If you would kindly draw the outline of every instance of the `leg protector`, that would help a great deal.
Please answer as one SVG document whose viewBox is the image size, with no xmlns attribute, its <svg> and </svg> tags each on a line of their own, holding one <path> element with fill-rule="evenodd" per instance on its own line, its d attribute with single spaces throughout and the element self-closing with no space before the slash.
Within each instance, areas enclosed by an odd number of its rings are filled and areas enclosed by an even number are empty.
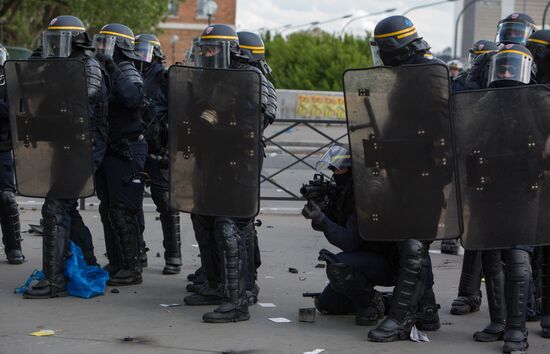
<svg viewBox="0 0 550 354">
<path fill-rule="evenodd" d="M 542 336 L 546 338 L 550 338 L 550 246 L 543 246 L 540 250 L 542 255 L 541 270 L 541 284 L 542 306 L 542 318 L 541 320 Z"/>
<path fill-rule="evenodd" d="M 109 263 L 103 268 L 108 271 L 110 276 L 112 276 L 118 272 L 121 268 L 121 251 L 119 247 L 119 240 L 115 237 L 117 236 L 114 232 L 109 217 L 108 211 L 108 207 L 105 203 L 101 202 L 99 206 L 99 212 L 101 220 L 103 226 L 105 243 L 106 249 L 106 255 Z"/>
<path fill-rule="evenodd" d="M 482 342 L 489 342 L 502 340 L 504 333 L 506 317 L 505 290 L 505 277 L 502 259 L 502 252 L 499 250 L 490 250 L 488 251 L 482 251 L 482 261 L 483 271 L 485 275 L 487 296 L 490 318 L 490 324 L 481 331 L 474 333 L 474 340 Z"/>
<path fill-rule="evenodd" d="M 210 288 L 215 289 L 219 287 L 222 282 L 221 277 L 221 273 L 222 267 L 220 257 L 221 259 L 221 252 L 218 247 L 216 240 L 214 228 L 214 217 L 199 215 L 195 214 L 191 214 L 191 218 L 197 242 L 198 243 L 201 256 L 201 266 L 203 270 Z"/>
<path fill-rule="evenodd" d="M 481 251 L 476 251 L 466 250 L 464 255 L 458 293 L 458 297 L 452 302 L 451 309 L 451 314 L 458 315 L 463 315 L 478 311 L 481 304 L 481 291 L 480 291 L 482 271 Z"/>
<path fill-rule="evenodd" d="M 527 251 L 518 249 L 511 249 L 503 251 L 506 264 L 505 268 L 506 280 L 506 307 L 507 311 L 506 326 L 504 336 L 504 352 L 520 351 L 524 351 L 528 348 L 527 338 L 526 317 L 529 286 L 531 275 L 530 255 Z"/>
<path fill-rule="evenodd" d="M 249 319 L 248 304 L 248 300 L 246 294 L 246 281 L 247 261 L 246 240 L 241 237 L 239 230 L 233 219 L 224 217 L 217 217 L 215 223 L 215 234 L 219 243 L 219 247 L 223 250 L 224 298 L 224 302 L 212 312 L 203 315 L 203 321 L 215 323 L 228 322 L 244 321 Z"/>
<path fill-rule="evenodd" d="M 257 239 L 256 231 L 253 224 L 254 220 L 251 218 L 246 222 L 239 223 L 239 231 L 242 238 L 244 238 L 246 244 L 247 260 L 247 266 L 246 289 L 249 304 L 255 304 L 258 298 L 259 288 L 256 283 L 256 266 L 257 262 L 255 258 L 256 257 Z"/>
<path fill-rule="evenodd" d="M 382 318 L 384 313 L 384 307 L 380 295 L 375 292 L 373 285 L 369 283 L 363 275 L 355 271 L 352 266 L 342 263 L 335 263 L 327 262 L 327 266 L 326 270 L 328 279 L 333 290 L 345 296 L 353 303 L 356 313 L 356 324 L 364 326 L 372 326 L 377 324 L 378 320 Z"/>
<path fill-rule="evenodd" d="M 132 210 L 125 208 L 114 206 L 109 211 L 109 219 L 116 238 L 119 242 L 119 246 L 121 257 L 121 268 L 117 273 L 112 276 L 108 282 L 109 285 L 127 285 L 140 284 L 142 280 L 141 274 L 142 270 L 140 256 L 141 245 L 140 240 L 140 235 L 139 210 Z"/>
<path fill-rule="evenodd" d="M 40 299 L 67 296 L 65 274 L 64 276 L 65 261 L 68 239 L 68 230 L 66 230 L 63 222 L 67 212 L 61 202 L 54 199 L 46 198 L 45 202 L 42 208 L 43 226 L 43 270 L 46 278 L 30 288 L 23 294 L 24 298 L 33 299 Z"/>
<path fill-rule="evenodd" d="M 164 257 L 166 265 L 163 271 L 163 274 L 176 274 L 180 273 L 180 268 L 182 264 L 181 251 L 180 217 L 178 212 L 169 208 L 169 197 L 168 190 L 152 188 L 151 192 L 153 201 L 157 207 L 157 210 L 160 214 L 160 219 L 163 232 L 163 245 L 165 250 Z"/>
<path fill-rule="evenodd" d="M 409 338 L 410 332 L 416 320 L 415 315 L 420 301 L 425 290 L 426 274 L 426 266 L 427 262 L 424 257 L 428 257 L 428 248 L 420 241 L 412 239 L 400 242 L 399 246 L 399 273 L 388 315 L 385 320 L 374 329 L 369 332 L 368 337 L 369 340 L 379 342 L 388 342 L 398 340 L 403 340 Z"/>
<path fill-rule="evenodd" d="M 2 231 L 2 239 L 9 264 L 20 264 L 24 262 L 25 258 L 22 252 L 21 247 L 20 218 L 19 218 L 18 205 L 15 198 L 15 193 L 13 191 L 5 190 L 0 191 L 0 223 Z"/>
</svg>

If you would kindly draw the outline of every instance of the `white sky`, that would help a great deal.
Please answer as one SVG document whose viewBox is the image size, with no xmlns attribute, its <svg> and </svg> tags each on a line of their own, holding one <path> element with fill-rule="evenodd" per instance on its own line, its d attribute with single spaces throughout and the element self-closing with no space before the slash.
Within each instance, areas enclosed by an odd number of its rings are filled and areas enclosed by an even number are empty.
<svg viewBox="0 0 550 354">
<path fill-rule="evenodd" d="M 360 34 L 367 30 L 373 31 L 376 22 L 387 16 L 401 14 L 408 9 L 415 6 L 436 2 L 439 0 L 410 0 L 404 1 L 388 0 L 237 0 L 237 29 L 242 30 L 256 30 L 262 27 L 269 28 L 281 27 L 287 24 L 297 25 L 317 21 L 322 21 L 350 14 L 356 16 L 381 11 L 391 8 L 397 8 L 395 12 L 357 20 L 349 25 L 346 32 Z M 432 46 L 432 50 L 436 52 L 452 45 L 454 33 L 454 16 L 455 2 L 448 3 L 409 12 L 406 16 L 412 20 L 421 36 Z M 335 22 L 318 26 L 326 31 L 339 33 L 349 19 L 345 19 Z M 302 27 L 295 30 L 307 29 L 307 27 Z M 292 33 L 290 29 L 283 33 Z"/>
</svg>

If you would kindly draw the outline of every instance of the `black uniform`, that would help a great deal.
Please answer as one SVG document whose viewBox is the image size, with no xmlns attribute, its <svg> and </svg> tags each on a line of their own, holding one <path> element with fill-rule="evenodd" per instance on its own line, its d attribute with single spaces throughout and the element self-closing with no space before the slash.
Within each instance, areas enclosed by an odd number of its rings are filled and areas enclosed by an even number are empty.
<svg viewBox="0 0 550 354">
<path fill-rule="evenodd" d="M 9 264 L 19 264 L 23 263 L 25 258 L 21 249 L 21 238 L 18 205 L 15 199 L 15 184 L 14 163 L 9 120 L 8 104 L 6 98 L 6 84 L 3 63 L 0 66 L 0 223 L 2 231 L 2 239 Z M 7 57 L 7 52 L 5 48 L 0 45 L 0 49 Z"/>
</svg>

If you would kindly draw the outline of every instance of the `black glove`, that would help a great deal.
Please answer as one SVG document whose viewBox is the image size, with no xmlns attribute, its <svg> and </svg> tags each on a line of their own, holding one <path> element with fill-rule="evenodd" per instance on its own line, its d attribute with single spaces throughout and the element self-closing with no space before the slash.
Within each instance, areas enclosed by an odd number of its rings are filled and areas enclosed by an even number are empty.
<svg viewBox="0 0 550 354">
<path fill-rule="evenodd" d="M 111 56 L 103 54 L 96 54 L 96 59 L 100 61 L 104 66 L 108 73 L 112 74 L 118 67 Z"/>
<path fill-rule="evenodd" d="M 320 225 L 326 217 L 319 207 L 316 203 L 310 200 L 304 207 L 302 210 L 302 215 L 307 219 L 311 219 L 312 223 L 315 224 Z"/>
</svg>

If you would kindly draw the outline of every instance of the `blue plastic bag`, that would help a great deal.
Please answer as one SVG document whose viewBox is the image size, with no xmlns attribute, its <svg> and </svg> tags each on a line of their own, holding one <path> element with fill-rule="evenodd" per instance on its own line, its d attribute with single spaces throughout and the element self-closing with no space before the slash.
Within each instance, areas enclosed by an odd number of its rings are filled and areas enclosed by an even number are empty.
<svg viewBox="0 0 550 354">
<path fill-rule="evenodd" d="M 81 249 L 70 240 L 70 246 L 71 256 L 66 260 L 65 269 L 65 275 L 68 279 L 67 288 L 69 295 L 88 299 L 95 296 L 104 294 L 107 281 L 110 278 L 108 272 L 97 266 L 88 266 L 85 261 Z"/>
<path fill-rule="evenodd" d="M 45 274 L 42 271 L 35 269 L 27 279 L 24 285 L 15 289 L 13 293 L 21 294 L 25 293 L 30 285 L 33 281 L 37 281 L 37 282 L 45 278 Z"/>
</svg>

